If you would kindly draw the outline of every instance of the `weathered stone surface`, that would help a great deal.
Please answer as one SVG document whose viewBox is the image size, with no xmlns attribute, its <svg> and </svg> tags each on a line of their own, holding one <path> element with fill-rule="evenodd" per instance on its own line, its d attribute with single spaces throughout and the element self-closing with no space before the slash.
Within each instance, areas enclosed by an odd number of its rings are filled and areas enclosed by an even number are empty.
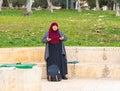
<svg viewBox="0 0 120 91">
<path fill-rule="evenodd" d="M 103 73 L 104 65 L 94 64 L 86 64 L 82 63 L 84 64 L 79 64 L 75 66 L 75 77 L 78 78 L 102 78 Z"/>
<path fill-rule="evenodd" d="M 120 79 L 120 73 L 119 75 L 120 71 L 120 65 L 118 64 L 113 64 L 105 63 L 107 64 L 101 63 L 102 64 L 98 63 L 100 64 L 96 63 L 91 63 L 93 64 L 87 63 L 83 63 L 75 65 L 75 77 L 78 78 L 97 78 L 95 79 L 101 78 L 105 78 L 116 79 Z"/>
<path fill-rule="evenodd" d="M 50 82 L 46 80 L 42 79 L 42 85 L 43 89 L 41 90 L 46 91 L 120 91 L 120 80 L 103 79 L 73 79 L 63 80 L 59 82 Z M 47 89 L 46 87 L 47 85 Z"/>
<path fill-rule="evenodd" d="M 114 63 L 112 62 L 119 63 L 120 63 L 120 47 L 66 47 L 68 61 L 72 61 L 76 60 L 80 62 L 90 62 L 94 63 L 95 62 L 99 63 L 103 62 L 107 62 Z M 6 63 L 13 62 L 11 63 L 22 62 L 43 62 L 44 60 L 44 47 L 32 47 L 28 48 L 0 48 L 0 63 Z"/>
<path fill-rule="evenodd" d="M 0 91 L 41 91 L 41 68 L 35 67 L 32 68 L 34 69 L 25 69 L 9 68 L 0 68 Z"/>
<path fill-rule="evenodd" d="M 120 79 L 120 47 L 68 47 L 67 45 L 66 49 L 68 62 L 69 61 L 79 61 L 79 64 L 69 64 L 68 67 L 68 78 L 103 78 Z M 26 63 L 37 63 L 38 65 L 38 66 L 42 67 L 42 78 L 46 78 L 46 65 L 44 59 L 44 47 L 30 47 L 26 48 L 0 48 L 0 64 L 7 63 L 15 63 L 19 62 Z"/>
<path fill-rule="evenodd" d="M 39 47 L 41 48 L 34 47 L 36 48 L 32 47 L 34 48 L 0 48 L 0 63 L 15 63 L 20 62 L 24 63 L 37 62 L 43 62 L 44 60 L 44 47 Z"/>
<path fill-rule="evenodd" d="M 95 63 L 93 62 L 97 63 L 95 62 L 99 63 L 103 62 L 101 63 L 105 62 L 114 63 L 112 62 L 116 63 L 120 63 L 120 47 L 66 47 L 68 60 L 71 60 L 69 61 L 74 60 L 78 60 L 80 62 L 84 62 L 88 63 L 86 62 L 90 63 L 88 62 Z"/>
<path fill-rule="evenodd" d="M 106 64 L 102 63 L 81 63 L 77 64 L 73 65 L 75 64 L 68 64 L 68 72 L 67 76 L 69 79 L 74 78 L 81 78 L 79 79 L 84 78 L 90 78 L 94 79 L 97 78 L 95 79 L 105 78 L 116 79 L 120 79 L 120 73 L 119 75 L 120 71 L 120 65 L 118 64 L 114 64 L 104 63 Z M 42 68 L 42 78 L 45 79 L 46 79 L 46 64 L 44 63 L 39 63 L 38 66 Z"/>
<path fill-rule="evenodd" d="M 45 62 L 43 63 L 38 63 L 37 66 L 42 68 L 42 76 L 40 76 L 44 79 L 48 78 L 47 77 L 46 70 L 46 63 Z"/>
</svg>

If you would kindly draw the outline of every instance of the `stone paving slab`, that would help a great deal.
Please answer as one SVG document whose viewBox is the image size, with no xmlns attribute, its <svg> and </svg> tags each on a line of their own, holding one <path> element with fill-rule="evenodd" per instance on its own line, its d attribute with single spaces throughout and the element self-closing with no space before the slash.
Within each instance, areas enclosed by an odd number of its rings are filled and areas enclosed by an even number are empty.
<svg viewBox="0 0 120 91">
<path fill-rule="evenodd" d="M 45 79 L 42 79 L 42 91 L 120 91 L 120 80 L 115 80 L 107 79 L 103 78 L 105 79 L 73 79 L 63 80 L 59 82 L 50 82 Z"/>
</svg>

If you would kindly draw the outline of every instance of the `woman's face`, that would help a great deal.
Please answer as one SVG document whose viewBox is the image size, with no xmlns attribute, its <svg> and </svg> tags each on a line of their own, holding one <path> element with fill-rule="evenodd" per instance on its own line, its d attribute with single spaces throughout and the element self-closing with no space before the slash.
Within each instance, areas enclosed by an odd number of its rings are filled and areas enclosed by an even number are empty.
<svg viewBox="0 0 120 91">
<path fill-rule="evenodd" d="M 55 25 L 52 27 L 53 31 L 57 31 L 58 29 L 59 28 Z"/>
</svg>

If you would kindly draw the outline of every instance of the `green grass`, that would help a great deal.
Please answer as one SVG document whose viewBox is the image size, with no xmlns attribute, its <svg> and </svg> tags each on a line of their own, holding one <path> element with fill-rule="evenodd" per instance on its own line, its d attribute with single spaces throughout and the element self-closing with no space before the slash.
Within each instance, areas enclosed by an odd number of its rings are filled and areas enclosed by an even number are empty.
<svg viewBox="0 0 120 91">
<path fill-rule="evenodd" d="M 75 10 L 57 10 L 53 12 L 55 13 L 51 13 L 46 10 L 38 11 L 33 11 L 33 13 L 29 16 L 26 17 L 22 16 L 23 10 L 6 10 L 6 9 L 1 12 L 0 13 L 0 47 L 21 47 L 44 46 L 44 45 L 41 41 L 42 38 L 45 33 L 46 32 L 47 32 L 52 21 L 53 22 L 58 22 L 59 26 L 59 29 L 63 31 L 66 35 L 68 38 L 68 39 L 65 43 L 66 46 L 108 46 L 119 47 L 120 45 L 120 17 L 116 17 L 114 11 L 86 11 L 78 12 Z"/>
</svg>

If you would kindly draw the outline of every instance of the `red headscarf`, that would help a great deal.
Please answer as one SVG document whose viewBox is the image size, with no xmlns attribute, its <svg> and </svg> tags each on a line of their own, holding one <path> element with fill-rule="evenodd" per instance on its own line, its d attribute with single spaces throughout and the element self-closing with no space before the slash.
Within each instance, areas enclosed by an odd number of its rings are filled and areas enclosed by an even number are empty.
<svg viewBox="0 0 120 91">
<path fill-rule="evenodd" d="M 59 39 L 60 35 L 58 30 L 60 29 L 57 29 L 55 32 L 52 28 L 53 26 L 57 26 L 58 27 L 58 24 L 55 22 L 53 22 L 50 27 L 49 32 L 49 38 L 51 38 L 51 41 L 48 43 L 54 44 L 58 44 L 60 42 Z"/>
</svg>

